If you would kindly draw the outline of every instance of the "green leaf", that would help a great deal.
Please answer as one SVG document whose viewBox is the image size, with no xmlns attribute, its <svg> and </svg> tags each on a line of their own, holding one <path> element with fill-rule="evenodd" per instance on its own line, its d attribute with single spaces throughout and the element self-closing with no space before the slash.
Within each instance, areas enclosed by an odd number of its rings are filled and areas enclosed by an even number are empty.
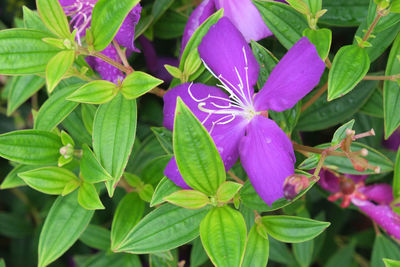
<svg viewBox="0 0 400 267">
<path fill-rule="evenodd" d="M 29 29 L 33 29 L 45 32 L 49 32 L 52 36 L 52 34 L 47 28 L 44 24 L 37 12 L 31 10 L 25 6 L 22 7 L 23 11 L 23 19 L 25 27 L 25 28 Z"/>
<path fill-rule="evenodd" d="M 163 81 L 152 76 L 146 73 L 138 71 L 135 71 L 127 76 L 122 83 L 121 92 L 125 98 L 130 99 L 135 99 L 143 95 L 154 88 L 163 83 Z"/>
<path fill-rule="evenodd" d="M 381 234 L 380 234 L 376 236 L 373 247 L 371 261 L 371 266 L 378 267 L 383 267 L 385 266 L 383 261 L 381 260 L 384 258 L 389 258 L 393 260 L 400 260 L 400 250 L 398 246 L 392 241 L 388 238 Z"/>
<path fill-rule="evenodd" d="M 71 247 L 83 232 L 89 223 L 94 213 L 81 207 L 76 200 L 77 196 L 77 192 L 64 197 L 58 197 L 51 208 L 49 213 L 47 216 L 39 238 L 39 267 L 43 267 L 49 264 L 58 258 Z"/>
<path fill-rule="evenodd" d="M 400 115 L 398 111 L 398 108 L 400 104 L 400 86 L 398 83 L 391 81 L 385 81 L 384 84 L 384 112 L 385 134 L 385 139 L 388 139 L 391 134 L 399 127 L 400 123 Z M 396 39 L 391 49 L 386 69 L 385 75 L 391 75 L 400 73 L 400 63 L 397 58 L 400 53 L 400 33 Z"/>
<path fill-rule="evenodd" d="M 34 229 L 30 222 L 23 217 L 19 216 L 15 214 L 3 212 L 0 211 L 0 234 L 7 237 L 12 238 L 24 238 L 28 237 L 33 234 Z"/>
<path fill-rule="evenodd" d="M 48 100 L 45 101 L 39 110 L 36 119 L 34 123 L 34 128 L 38 130 L 51 131 L 65 119 L 78 105 L 78 103 L 74 102 L 67 101 L 66 98 L 74 91 L 82 85 L 80 84 L 75 84 L 65 87 L 51 95 Z"/>
<path fill-rule="evenodd" d="M 67 100 L 76 102 L 92 104 L 101 104 L 106 103 L 112 100 L 118 93 L 118 88 L 115 84 L 108 81 L 102 80 L 96 80 L 98 81 L 93 81 L 84 85 L 70 95 Z"/>
<path fill-rule="evenodd" d="M 384 117 L 383 106 L 383 93 L 378 89 L 374 91 L 374 92 L 369 98 L 365 105 L 361 108 L 361 112 L 373 117 L 382 118 Z"/>
<path fill-rule="evenodd" d="M 137 114 L 136 101 L 134 100 L 127 100 L 121 95 L 117 95 L 112 101 L 99 107 L 96 113 L 93 129 L 93 149 L 97 158 L 105 169 L 115 180 L 106 183 L 109 195 L 112 196 L 115 189 L 114 187 L 122 175 L 126 166 L 134 144 L 136 129 Z"/>
<path fill-rule="evenodd" d="M 306 241 L 310 240 L 314 238 L 324 231 L 330 224 L 329 222 L 323 222 L 309 219 L 301 217 L 288 216 L 282 215 L 278 215 L 274 216 L 262 216 L 262 223 L 266 228 L 269 235 L 278 240 L 284 242 L 297 243 Z"/>
<path fill-rule="evenodd" d="M 91 136 L 86 130 L 82 120 L 81 113 L 79 105 L 70 115 L 63 120 L 62 125 L 68 132 L 78 143 L 78 144 L 82 144 L 85 143 L 90 144 L 92 140 Z"/>
<path fill-rule="evenodd" d="M 355 243 L 353 242 L 337 250 L 329 259 L 326 264 L 326 267 L 335 267 L 339 266 L 348 267 L 352 266 L 353 258 L 354 255 Z"/>
<path fill-rule="evenodd" d="M 58 0 L 36 0 L 36 4 L 40 16 L 47 28 L 57 35 L 63 38 L 69 38 L 71 35 L 68 21 L 66 16 Z"/>
<path fill-rule="evenodd" d="M 167 154 L 173 154 L 172 136 L 172 132 L 169 130 L 163 127 L 152 127 L 151 129 L 155 135 L 160 144 Z"/>
<path fill-rule="evenodd" d="M 193 242 L 192 244 L 192 248 L 190 256 L 190 267 L 198 267 L 203 265 L 208 259 L 208 257 L 202 245 L 200 238 L 196 238 Z"/>
<path fill-rule="evenodd" d="M 350 92 L 362 79 L 367 73 L 369 69 L 370 65 L 370 61 L 367 52 L 362 48 L 358 46 L 354 45 L 349 45 L 341 48 L 337 53 L 332 63 L 332 66 L 329 74 L 328 87 L 328 101 L 330 101 L 340 97 Z"/>
<path fill-rule="evenodd" d="M 132 192 L 126 195 L 119 203 L 114 216 L 112 224 L 111 233 L 111 247 L 113 251 L 114 251 L 120 247 L 122 242 L 125 240 L 132 230 L 140 220 L 143 215 L 145 206 L 143 201 L 139 198 L 137 193 Z"/>
<path fill-rule="evenodd" d="M 78 201 L 81 206 L 86 209 L 90 210 L 105 209 L 101 201 L 95 186 L 92 184 L 86 182 L 82 182 L 79 188 L 78 193 Z"/>
<path fill-rule="evenodd" d="M 79 185 L 79 180 L 74 173 L 66 169 L 55 167 L 43 167 L 25 172 L 18 173 L 18 176 L 25 181 L 25 183 L 34 189 L 43 193 L 48 194 L 55 195 L 59 195 L 63 193 L 65 186 L 71 182 L 75 185 L 74 188 L 75 190 Z"/>
<path fill-rule="evenodd" d="M 399 148 L 397 153 L 396 162 L 394 168 L 393 187 L 393 195 L 394 199 L 400 198 L 400 148 Z M 4 182 L 3 183 L 4 185 Z"/>
<path fill-rule="evenodd" d="M 242 187 L 243 185 L 233 182 L 227 181 L 223 183 L 222 183 L 218 189 L 217 191 L 216 198 L 218 202 L 223 202 L 221 203 L 227 202 L 233 198 L 239 191 Z"/>
<path fill-rule="evenodd" d="M 336 130 L 333 136 L 331 143 L 332 146 L 334 146 L 338 144 L 344 139 L 345 139 L 347 135 L 346 134 L 347 129 L 352 130 L 355 122 L 354 118 L 353 120 L 350 121 L 344 124 Z"/>
<path fill-rule="evenodd" d="M 176 107 L 173 136 L 173 143 L 176 161 L 180 172 L 186 183 L 192 188 L 202 192 L 208 195 L 214 195 L 217 191 L 218 187 L 224 182 L 226 178 L 225 169 L 222 160 L 214 143 L 207 131 L 197 118 L 193 115 L 189 109 L 180 98 L 178 98 Z"/>
<path fill-rule="evenodd" d="M 199 228 L 200 222 L 209 210 L 204 208 L 195 210 L 187 209 L 169 204 L 165 204 L 151 212 L 140 221 L 129 233 L 119 247 L 114 249 L 115 252 L 123 252 L 139 254 L 159 252 L 172 249 L 187 243 L 195 238 L 199 235 Z"/>
<path fill-rule="evenodd" d="M 18 173 L 24 172 L 38 168 L 38 166 L 21 165 L 17 165 L 4 179 L 0 185 L 0 189 L 5 190 L 3 189 L 8 189 L 23 186 L 27 185 L 26 184 L 18 175 Z"/>
<path fill-rule="evenodd" d="M 162 203 L 165 201 L 164 198 L 165 197 L 181 189 L 176 184 L 166 177 L 164 177 L 159 183 L 156 188 L 151 201 L 150 203 L 150 207 L 153 207 Z"/>
<path fill-rule="evenodd" d="M 171 9 L 166 12 L 154 26 L 153 28 L 154 32 L 154 36 L 161 39 L 171 39 L 178 38 L 182 36 L 186 25 L 188 20 L 188 16 L 187 16 L 181 12 L 176 11 L 173 9 Z"/>
<path fill-rule="evenodd" d="M 93 106 L 95 105 L 85 104 L 81 104 L 81 108 L 82 120 L 85 127 L 88 132 L 88 133 L 92 134 L 93 130 L 93 123 L 96 111 L 97 111 L 97 107 Z"/>
<path fill-rule="evenodd" d="M 384 257 L 383 261 L 385 265 L 385 267 L 400 267 L 400 261 L 390 260 L 392 259 L 385 259 Z"/>
<path fill-rule="evenodd" d="M 6 267 L 5 262 L 3 258 L 0 258 L 0 267 Z"/>
<path fill-rule="evenodd" d="M 15 75 L 24 74 L 22 75 L 41 73 L 45 71 L 47 63 L 60 51 L 59 49 L 43 42 L 42 39 L 49 36 L 49 34 L 41 31 L 25 29 L 11 29 L 0 31 L 0 73 L 7 75 Z"/>
<path fill-rule="evenodd" d="M 200 236 L 204 248 L 214 265 L 221 267 L 225 266 L 228 267 L 240 267 L 243 259 L 246 242 L 247 231 L 245 222 L 241 213 L 227 206 L 222 206 L 224 207 L 213 208 L 202 221 L 200 225 Z"/>
<path fill-rule="evenodd" d="M 252 51 L 254 55 L 260 66 L 260 69 L 258 77 L 257 86 L 260 90 L 264 85 L 273 69 L 279 61 L 270 51 L 261 45 L 254 41 L 251 41 L 251 43 Z"/>
<path fill-rule="evenodd" d="M 89 260 L 85 261 L 84 266 L 87 267 L 118 267 L 122 266 L 137 267 L 142 267 L 140 260 L 138 255 L 122 254 L 121 253 L 115 254 L 114 253 L 110 254 L 107 252 L 101 252 L 91 256 Z"/>
<path fill-rule="evenodd" d="M 139 197 L 143 200 L 147 202 L 151 202 L 152 197 L 154 193 L 154 189 L 152 185 L 150 184 L 145 184 L 142 188 L 138 193 L 139 193 Z"/>
<path fill-rule="evenodd" d="M 62 146 L 60 137 L 52 133 L 38 130 L 21 130 L 19 131 L 15 131 L 0 135 L 0 156 L 12 161 L 28 165 L 45 165 L 56 164 L 60 155 L 59 150 Z M 35 143 L 35 147 L 31 145 Z"/>
<path fill-rule="evenodd" d="M 378 85 L 378 81 L 363 81 L 353 90 L 348 94 L 340 98 L 330 102 L 327 102 L 325 93 L 312 105 L 304 112 L 302 112 L 296 127 L 297 130 L 306 131 L 313 131 L 325 129 L 336 125 L 349 119 L 365 104 L 369 97 L 374 91 Z"/>
<path fill-rule="evenodd" d="M 89 224 L 85 231 L 82 234 L 79 239 L 82 242 L 88 246 L 97 249 L 107 251 L 110 249 L 111 242 L 110 235 L 110 231 L 107 229 L 103 227 L 97 225 Z"/>
<path fill-rule="evenodd" d="M 315 30 L 309 29 L 305 29 L 303 32 L 303 36 L 306 36 L 310 41 L 310 42 L 314 44 L 317 50 L 320 57 L 324 60 L 328 57 L 331 45 L 332 39 L 332 34 L 331 30 L 327 29 L 319 29 Z"/>
<path fill-rule="evenodd" d="M 255 0 L 254 3 L 268 27 L 279 41 L 286 49 L 290 49 L 302 36 L 303 31 L 308 28 L 308 24 L 304 16 L 286 4 L 270 1 Z"/>
<path fill-rule="evenodd" d="M 84 144 L 82 147 L 83 153 L 81 161 L 80 168 L 81 174 L 85 182 L 92 183 L 96 183 L 104 181 L 112 180 L 113 179 L 109 173 L 103 168 L 92 151 L 91 150 L 88 145 Z"/>
<path fill-rule="evenodd" d="M 128 14 L 139 1 L 140 0 L 99 0 L 95 5 L 93 9 L 91 25 L 91 29 L 93 34 L 94 42 L 93 44 L 96 51 L 102 51 L 111 43 Z"/>
<path fill-rule="evenodd" d="M 46 80 L 48 92 L 51 93 L 58 84 L 62 79 L 72 65 L 74 61 L 75 57 L 75 51 L 73 50 L 65 50 L 60 52 L 51 59 L 47 65 L 46 70 Z"/>
<path fill-rule="evenodd" d="M 16 76 L 12 77 L 11 81 L 7 81 L 7 86 L 10 86 L 9 89 L 7 107 L 7 116 L 9 116 L 20 106 L 41 88 L 45 85 L 45 81 L 42 77 L 31 75 L 26 76 Z"/>
<path fill-rule="evenodd" d="M 169 8 L 172 4 L 173 4 L 174 0 L 155 0 L 152 6 L 152 8 L 151 13 L 153 17 L 153 21 L 156 22 Z"/>
<path fill-rule="evenodd" d="M 294 243 L 293 246 L 293 252 L 295 257 L 297 261 L 300 265 L 302 267 L 307 267 L 311 265 L 314 247 L 314 242 L 315 241 L 311 240 L 303 242 L 299 243 Z"/>
<path fill-rule="evenodd" d="M 251 229 L 247 238 L 246 250 L 245 253 L 242 266 L 244 267 L 263 266 L 267 266 L 269 255 L 269 242 L 268 238 L 266 239 L 260 235 L 257 231 L 257 225 L 254 225 Z"/>
<path fill-rule="evenodd" d="M 361 24 L 367 15 L 368 11 L 369 0 L 336 0 L 334 1 L 323 1 L 322 8 L 328 10 L 326 14 L 321 18 L 319 20 L 320 23 L 332 26 L 349 27 L 357 26 Z"/>
<path fill-rule="evenodd" d="M 181 190 L 179 191 L 175 192 L 168 196 L 164 197 L 164 200 L 171 203 L 172 204 L 186 208 L 191 209 L 199 209 L 211 203 L 208 197 L 203 193 L 198 191 L 192 190 Z"/>
</svg>

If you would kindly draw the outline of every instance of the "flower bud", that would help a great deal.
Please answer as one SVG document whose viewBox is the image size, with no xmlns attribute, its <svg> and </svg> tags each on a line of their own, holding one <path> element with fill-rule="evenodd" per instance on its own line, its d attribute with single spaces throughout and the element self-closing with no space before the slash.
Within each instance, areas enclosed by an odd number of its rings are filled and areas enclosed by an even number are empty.
<svg viewBox="0 0 400 267">
<path fill-rule="evenodd" d="M 283 186 L 284 196 L 287 200 L 293 200 L 299 193 L 310 185 L 310 182 L 308 178 L 304 175 L 296 174 L 292 174 L 294 175 L 291 175 L 286 178 Z"/>
</svg>

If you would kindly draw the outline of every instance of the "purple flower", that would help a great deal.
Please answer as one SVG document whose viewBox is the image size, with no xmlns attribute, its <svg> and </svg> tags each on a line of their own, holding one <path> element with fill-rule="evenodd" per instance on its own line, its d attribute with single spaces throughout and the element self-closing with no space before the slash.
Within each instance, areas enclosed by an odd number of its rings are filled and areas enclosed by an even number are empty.
<svg viewBox="0 0 400 267">
<path fill-rule="evenodd" d="M 185 28 L 182 43 L 182 52 L 190 38 L 199 26 L 210 16 L 214 13 L 215 9 L 219 9 L 224 8 L 224 16 L 229 18 L 236 27 L 243 35 L 247 42 L 251 40 L 257 41 L 273 34 L 267 27 L 257 9 L 251 1 L 252 0 L 204 0 L 192 13 Z"/>
<path fill-rule="evenodd" d="M 383 145 L 388 149 L 395 151 L 397 151 L 400 145 L 400 128 L 398 128 L 388 139 L 383 142 Z"/>
<path fill-rule="evenodd" d="M 319 183 L 322 188 L 333 193 L 327 200 L 335 201 L 342 197 L 343 200 L 340 206 L 344 208 L 347 207 L 352 203 L 379 225 L 390 235 L 400 240 L 400 216 L 392 210 L 391 205 L 393 201 L 392 186 L 385 184 L 365 185 L 364 182 L 367 177 L 366 175 L 350 175 L 338 176 L 327 170 L 321 170 Z"/>
<path fill-rule="evenodd" d="M 268 119 L 267 110 L 282 111 L 292 107 L 318 84 L 325 67 L 324 63 L 319 57 L 314 45 L 309 42 L 307 38 L 302 38 L 292 47 L 275 68 L 263 88 L 258 94 L 254 94 L 254 87 L 256 83 L 259 71 L 259 66 L 246 41 L 242 35 L 227 18 L 221 18 L 209 31 L 204 37 L 198 49 L 200 55 L 206 66 L 221 83 L 218 87 L 207 86 L 202 84 L 182 84 L 168 91 L 164 98 L 164 127 L 173 130 L 174 113 L 178 95 L 209 131 L 223 160 L 226 170 L 230 169 L 240 156 L 241 162 L 258 194 L 268 205 L 283 196 L 283 184 L 286 177 L 293 174 L 295 158 L 291 141 L 273 120 Z M 172 159 L 163 173 L 179 186 L 189 188 L 180 174 L 174 158 Z"/>
<path fill-rule="evenodd" d="M 71 17 L 70 25 L 77 31 L 77 40 L 80 45 L 81 43 L 81 39 L 86 33 L 86 29 L 90 28 L 93 8 L 97 1 L 98 0 L 59 0 L 59 1 L 67 16 Z M 140 18 L 141 7 L 139 3 L 128 14 L 121 26 L 114 39 L 122 46 L 127 48 L 129 52 L 140 52 L 134 45 L 135 27 Z M 111 81 L 115 83 L 119 80 L 123 79 L 123 73 L 119 70 L 100 59 L 87 57 L 87 60 L 91 67 L 101 74 L 103 79 Z M 112 59 L 121 63 L 118 55 L 111 43 L 102 53 Z"/>
</svg>

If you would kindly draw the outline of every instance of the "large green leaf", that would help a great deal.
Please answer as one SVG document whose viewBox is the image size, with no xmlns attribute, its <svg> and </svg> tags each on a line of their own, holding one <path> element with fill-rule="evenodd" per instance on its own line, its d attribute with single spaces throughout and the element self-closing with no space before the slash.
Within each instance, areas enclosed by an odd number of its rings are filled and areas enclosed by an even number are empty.
<svg viewBox="0 0 400 267">
<path fill-rule="evenodd" d="M 106 251 L 110 249 L 111 240 L 110 239 L 110 231 L 107 229 L 103 227 L 97 225 L 89 224 L 85 231 L 82 234 L 79 239 L 80 241 L 89 246 L 93 248 Z"/>
<path fill-rule="evenodd" d="M 39 240 L 39 267 L 42 267 L 48 265 L 59 257 L 73 245 L 88 225 L 92 217 L 94 212 L 85 209 L 80 206 L 77 201 L 77 192 L 64 197 L 58 197 L 51 208 L 49 214 L 48 214 L 41 232 Z"/>
<path fill-rule="evenodd" d="M 134 226 L 139 222 L 143 215 L 144 211 L 144 203 L 139 197 L 137 193 L 133 192 L 126 195 L 119 203 L 113 219 L 111 231 L 111 238 L 112 242 L 111 246 L 112 250 L 116 250 L 130 233 Z"/>
<path fill-rule="evenodd" d="M 6 30 L 0 31 L 0 73 L 8 75 L 25 74 L 31 74 L 42 73 L 45 71 L 47 63 L 61 50 L 55 47 L 43 42 L 42 39 L 49 36 L 48 33 L 35 30 L 21 29 L 10 29 Z"/>
<path fill-rule="evenodd" d="M 142 264 L 138 255 L 126 254 L 119 253 L 117 254 L 106 252 L 101 252 L 103 253 L 98 253 L 92 256 L 86 261 L 85 261 L 83 266 L 88 267 L 119 267 L 123 266 L 136 267 L 142 267 Z"/>
<path fill-rule="evenodd" d="M 281 215 L 272 216 L 262 216 L 262 222 L 266 229 L 269 235 L 278 240 L 283 242 L 287 242 L 294 243 L 303 242 L 314 238 L 324 231 L 330 224 L 329 222 L 323 222 L 300 217 L 289 216 Z"/>
<path fill-rule="evenodd" d="M 112 196 L 115 189 L 115 185 L 119 180 L 123 173 L 128 161 L 129 156 L 132 150 L 135 138 L 137 117 L 136 102 L 135 100 L 127 100 L 120 94 L 107 104 L 101 105 L 96 112 L 93 130 L 93 149 L 95 154 L 104 168 L 115 179 L 107 183 L 107 188 L 110 196 Z"/>
<path fill-rule="evenodd" d="M 72 65 L 75 59 L 75 51 L 73 50 L 63 50 L 56 55 L 51 59 L 47 65 L 46 70 L 46 81 L 48 92 L 50 92 L 50 94 L 62 79 Z"/>
<path fill-rule="evenodd" d="M 9 90 L 7 106 L 7 115 L 10 115 L 22 104 L 34 94 L 41 88 L 45 85 L 45 80 L 41 77 L 33 75 L 29 75 L 25 76 L 16 76 L 12 77 L 12 80 L 7 83 L 7 86 L 10 86 Z"/>
<path fill-rule="evenodd" d="M 304 30 L 308 28 L 308 24 L 304 16 L 288 5 L 279 2 L 269 1 L 255 0 L 254 3 L 268 27 L 272 31 L 274 35 L 286 49 L 290 49 L 302 36 Z"/>
<path fill-rule="evenodd" d="M 385 133 L 385 139 L 389 138 L 390 135 L 397 129 L 400 124 L 400 114 L 399 110 L 400 102 L 400 86 L 397 82 L 389 81 L 384 81 L 384 111 Z M 392 47 L 389 57 L 386 69 L 386 75 L 392 75 L 400 73 L 400 63 L 398 59 L 398 55 L 400 54 L 400 33 L 396 39 Z"/>
<path fill-rule="evenodd" d="M 400 250 L 399 246 L 394 243 L 393 241 L 381 234 L 380 234 L 376 236 L 373 247 L 371 261 L 371 266 L 378 267 L 385 267 L 384 263 L 382 259 L 384 258 L 388 258 L 394 260 L 400 260 Z"/>
<path fill-rule="evenodd" d="M 75 84 L 65 87 L 51 95 L 47 101 L 42 105 L 37 115 L 36 119 L 34 123 L 34 128 L 40 130 L 51 131 L 67 117 L 78 105 L 78 103 L 67 101 L 66 98 L 69 95 L 74 91 L 82 85 L 80 84 Z"/>
<path fill-rule="evenodd" d="M 93 44 L 96 51 L 102 51 L 110 44 L 117 33 L 123 22 L 128 14 L 132 9 L 140 0 L 99 0 L 95 5 L 93 9 L 91 25 L 91 29 L 93 34 L 94 42 Z"/>
<path fill-rule="evenodd" d="M 309 240 L 304 242 L 298 243 L 294 243 L 292 247 L 293 247 L 294 256 L 301 267 L 306 267 L 310 266 L 312 260 L 314 245 L 314 240 Z"/>
<path fill-rule="evenodd" d="M 209 195 L 214 195 L 217 191 L 219 185 L 223 183 L 226 178 L 225 169 L 222 160 L 214 143 L 207 131 L 197 118 L 191 112 L 187 106 L 178 97 L 175 115 L 173 138 L 173 143 L 176 161 L 180 172 L 186 183 L 192 188 Z"/>
<path fill-rule="evenodd" d="M 269 240 L 260 235 L 257 231 L 257 225 L 255 224 L 251 229 L 248 235 L 247 240 L 246 249 L 244 257 L 242 266 L 244 267 L 263 266 L 267 266 L 269 255 Z"/>
<path fill-rule="evenodd" d="M 31 10 L 25 6 L 22 7 L 23 11 L 23 19 L 25 27 L 25 28 L 30 29 L 34 29 L 46 32 L 50 32 L 48 33 L 53 34 L 47 28 L 36 11 Z"/>
<path fill-rule="evenodd" d="M 138 254 L 159 252 L 172 249 L 187 243 L 195 238 L 199 235 L 199 226 L 201 221 L 208 211 L 206 208 L 194 210 L 183 208 L 169 204 L 165 204 L 151 212 L 140 221 L 129 233 L 121 244 L 115 251 L 118 252 L 125 252 Z"/>
<path fill-rule="evenodd" d="M 58 0 L 36 0 L 36 5 L 38 9 L 39 14 L 42 20 L 49 30 L 50 30 L 57 35 L 63 38 L 67 38 L 71 35 L 68 21 L 66 16 Z"/>
<path fill-rule="evenodd" d="M 327 9 L 327 13 L 319 19 L 319 22 L 325 24 L 332 26 L 341 26 L 348 27 L 357 26 L 361 24 L 367 15 L 368 11 L 369 0 L 337 0 L 333 1 L 323 1 L 322 9 Z"/>
<path fill-rule="evenodd" d="M 330 101 L 340 97 L 350 92 L 362 79 L 367 73 L 369 69 L 370 65 L 370 60 L 368 55 L 365 49 L 355 45 L 349 45 L 341 48 L 337 53 L 332 63 L 332 66 L 329 74 L 328 87 L 328 101 Z"/>
<path fill-rule="evenodd" d="M 246 225 L 241 213 L 227 206 L 213 208 L 202 221 L 200 225 L 200 235 L 203 246 L 209 257 L 215 266 L 224 267 L 240 267 L 243 259 L 246 242 Z"/>
<path fill-rule="evenodd" d="M 60 155 L 59 150 L 62 146 L 60 137 L 52 133 L 38 130 L 23 130 L 19 131 L 15 131 L 0 135 L 0 156 L 9 160 L 29 165 L 39 165 L 54 164 L 58 162 L 58 158 Z"/>
<path fill-rule="evenodd" d="M 82 156 L 80 168 L 81 174 L 85 182 L 92 183 L 99 183 L 97 182 L 112 180 L 111 176 L 101 165 L 94 154 L 91 150 L 88 145 L 84 144 L 82 147 L 83 154 Z"/>
</svg>

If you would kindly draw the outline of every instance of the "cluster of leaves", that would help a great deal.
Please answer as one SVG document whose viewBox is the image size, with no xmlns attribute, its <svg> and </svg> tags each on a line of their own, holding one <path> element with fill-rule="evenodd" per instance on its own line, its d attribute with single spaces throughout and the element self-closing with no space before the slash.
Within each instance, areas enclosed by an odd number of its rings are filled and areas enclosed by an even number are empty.
<svg viewBox="0 0 400 267">
<path fill-rule="evenodd" d="M 383 266 L 383 257 L 387 266 L 398 266 L 400 248 L 389 237 L 380 234 L 376 236 L 372 230 L 354 231 L 346 238 L 342 238 L 344 224 L 355 214 L 342 212 L 334 205 L 319 206 L 326 194 L 313 187 L 315 181 L 292 200 L 280 199 L 269 206 L 262 201 L 248 180 L 242 183 L 237 177 L 247 177 L 239 163 L 228 173 L 235 181 L 228 181 L 223 162 L 209 134 L 182 101 L 178 99 L 173 133 L 161 127 L 148 128 L 148 124 L 159 126 L 161 105 L 155 96 L 145 95 L 163 82 L 147 73 L 120 66 L 127 75 L 123 82 L 116 84 L 99 79 L 83 58 L 97 55 L 111 43 L 126 15 L 140 1 L 99 0 L 94 7 L 91 28 L 87 33 L 84 45 L 78 44 L 59 3 L 55 0 L 37 0 L 37 12 L 24 7 L 22 21 L 16 20 L 19 28 L 0 31 L 0 74 L 10 75 L 2 94 L 7 100 L 6 115 L 16 119 L 0 129 L 4 134 L 0 135 L 0 156 L 10 161 L 12 168 L 1 184 L 3 200 L 10 212 L 0 212 L 0 234 L 12 238 L 10 249 L 15 255 L 0 254 L 16 266 L 37 261 L 39 266 L 48 266 L 63 255 L 72 256 L 77 266 L 141 266 L 144 261 L 153 266 L 177 266 L 179 258 L 189 259 L 178 247 L 191 243 L 190 266 L 265 266 L 268 261 L 291 266 L 310 266 L 314 261 L 326 266 L 351 266 L 354 261 L 365 265 L 365 256 L 372 250 L 371 266 Z M 393 181 L 394 198 L 400 199 L 400 151 L 397 156 L 382 149 L 381 136 L 388 138 L 400 126 L 400 93 L 398 81 L 400 72 L 400 25 L 399 2 L 351 0 L 342 1 L 290 0 L 288 5 L 271 1 L 255 0 L 255 5 L 277 40 L 266 40 L 263 44 L 279 55 L 305 35 L 314 43 L 322 60 L 334 59 L 318 88 L 292 109 L 282 112 L 269 112 L 271 116 L 292 139 L 301 143 L 300 132 L 310 132 L 321 141 L 322 132 L 355 117 L 336 130 L 331 141 L 316 147 L 323 149 L 336 146 L 346 139 L 346 130 L 354 129 L 360 132 L 375 128 L 377 138 L 350 144 L 352 151 L 368 150 L 367 160 L 369 165 L 379 167 L 380 174 L 376 174 L 376 169 L 366 168 L 361 172 L 355 170 L 351 161 L 345 157 L 329 156 L 323 162 L 324 166 L 345 174 L 370 174 L 370 180 Z M 179 38 L 191 10 L 189 1 L 156 0 L 143 6 L 142 17 L 135 34 L 162 40 Z M 223 10 L 219 10 L 206 20 L 194 33 L 182 53 L 178 67 L 165 66 L 174 78 L 170 86 L 193 81 L 211 84 L 215 82 L 200 60 L 197 48 L 208 29 L 223 16 Z M 260 43 L 251 42 L 252 49 L 261 67 L 258 83 L 260 89 L 279 60 Z M 163 175 L 163 169 L 174 154 L 182 177 L 193 190 L 182 190 Z M 332 26 L 358 27 L 351 46 L 332 42 Z M 297 154 L 299 174 L 311 177 L 305 170 L 317 168 L 322 156 L 313 152 L 307 159 Z M 44 85 L 48 90 L 39 92 L 46 99 L 37 111 L 37 94 Z M 31 98 L 32 118 L 23 119 L 29 104 Z M 386 66 L 382 92 L 381 76 L 382 62 Z M 333 222 L 331 231 L 322 232 L 330 225 L 326 220 Z M 372 76 L 367 74 L 368 70 L 377 71 Z M 93 255 L 89 248 L 101 251 Z M 14 130 L 13 128 L 34 128 L 27 130 Z M 58 196 L 55 200 L 43 194 Z M 30 254 L 30 259 L 17 253 Z M 385 53 L 392 43 L 390 54 Z M 338 49 L 335 55 L 329 53 Z"/>
</svg>

